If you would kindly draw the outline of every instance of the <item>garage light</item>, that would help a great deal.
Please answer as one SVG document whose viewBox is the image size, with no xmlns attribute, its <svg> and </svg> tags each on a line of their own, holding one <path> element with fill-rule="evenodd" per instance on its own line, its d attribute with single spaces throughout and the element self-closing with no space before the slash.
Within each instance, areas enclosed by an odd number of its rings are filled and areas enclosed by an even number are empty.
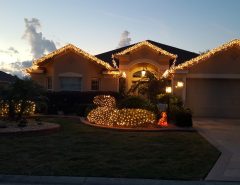
<svg viewBox="0 0 240 185">
<path fill-rule="evenodd" d="M 180 88 L 184 86 L 184 83 L 182 81 L 178 81 L 177 84 L 177 88 Z"/>
</svg>

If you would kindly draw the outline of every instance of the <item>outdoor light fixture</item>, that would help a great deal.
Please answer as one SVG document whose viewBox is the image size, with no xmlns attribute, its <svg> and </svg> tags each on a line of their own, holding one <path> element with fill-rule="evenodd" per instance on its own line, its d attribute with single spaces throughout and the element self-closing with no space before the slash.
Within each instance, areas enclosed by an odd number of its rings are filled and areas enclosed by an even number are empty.
<svg viewBox="0 0 240 185">
<path fill-rule="evenodd" d="M 180 86 L 180 88 L 184 86 L 184 83 L 182 81 L 178 81 L 177 84 L 177 88 L 179 88 Z"/>
<path fill-rule="evenodd" d="M 172 87 L 168 86 L 167 86 L 165 90 L 167 94 L 168 92 L 168 94 L 172 93 Z"/>
<path fill-rule="evenodd" d="M 126 72 L 122 72 L 122 77 L 125 78 L 126 78 Z"/>
<path fill-rule="evenodd" d="M 146 70 L 144 68 L 141 72 L 141 76 L 144 77 L 146 74 Z"/>
</svg>

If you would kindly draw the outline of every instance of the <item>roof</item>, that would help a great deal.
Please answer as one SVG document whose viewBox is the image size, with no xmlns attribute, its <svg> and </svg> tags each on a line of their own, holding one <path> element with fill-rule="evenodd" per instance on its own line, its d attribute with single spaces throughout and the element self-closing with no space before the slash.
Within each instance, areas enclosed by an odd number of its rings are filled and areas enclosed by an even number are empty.
<svg viewBox="0 0 240 185">
<path fill-rule="evenodd" d="M 240 46 L 240 40 L 238 39 L 234 39 L 236 40 L 233 40 L 220 46 L 200 55 L 197 57 L 187 61 L 169 70 L 170 73 L 172 73 L 176 70 L 187 69 L 194 65 L 199 64 L 197 63 L 203 62 L 210 58 L 219 53 L 235 46 Z"/>
<path fill-rule="evenodd" d="M 173 54 L 168 52 L 153 44 L 146 40 L 146 41 L 141 42 L 134 45 L 120 52 L 115 54 L 115 56 L 124 55 L 132 51 L 136 50 L 141 47 L 143 46 L 147 46 L 151 48 L 155 51 L 163 54 L 167 56 L 168 56 L 173 59 L 177 58 L 177 55 Z"/>
<path fill-rule="evenodd" d="M 55 56 L 68 50 L 72 50 L 79 54 L 83 55 L 84 57 L 89 59 L 94 62 L 103 66 L 107 69 L 112 69 L 112 68 L 109 64 L 98 58 L 86 52 L 75 46 L 71 44 L 69 44 L 65 46 L 50 53 L 38 59 L 33 62 L 34 65 L 38 65 L 49 59 L 53 58 Z"/>
<path fill-rule="evenodd" d="M 200 55 L 199 54 L 181 49 L 175 47 L 169 46 L 164 44 L 149 40 L 148 40 L 141 42 L 137 43 L 124 47 L 113 50 L 103 53 L 96 55 L 95 56 L 100 59 L 106 61 L 104 62 L 108 62 L 111 66 L 115 66 L 114 65 L 112 61 L 112 56 L 119 53 L 123 52 L 129 48 L 130 48 L 138 44 L 145 42 L 147 42 L 161 49 L 166 51 L 171 54 L 177 55 L 176 63 L 175 64 L 177 65 L 182 63 L 186 61 L 196 57 Z"/>
<path fill-rule="evenodd" d="M 13 76 L 2 71 L 0 71 L 0 82 L 9 82 L 9 83 L 14 81 L 14 80 L 17 78 Z"/>
</svg>

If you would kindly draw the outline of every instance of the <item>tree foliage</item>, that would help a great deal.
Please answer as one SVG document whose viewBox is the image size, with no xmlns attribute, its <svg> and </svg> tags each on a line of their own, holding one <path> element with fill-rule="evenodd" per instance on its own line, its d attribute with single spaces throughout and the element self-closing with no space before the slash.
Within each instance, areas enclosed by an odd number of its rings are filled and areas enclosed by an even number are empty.
<svg viewBox="0 0 240 185">
<path fill-rule="evenodd" d="M 8 118 L 11 119 L 16 119 L 18 120 L 22 118 L 24 113 L 28 109 L 29 103 L 29 102 L 33 102 L 36 104 L 40 103 L 44 101 L 44 91 L 43 87 L 42 87 L 30 79 L 25 78 L 27 79 L 16 79 L 16 81 L 8 86 L 0 90 L 0 98 L 1 102 L 7 104 L 9 108 L 8 114 Z M 17 104 L 19 107 L 19 111 L 16 113 L 15 109 Z"/>
</svg>

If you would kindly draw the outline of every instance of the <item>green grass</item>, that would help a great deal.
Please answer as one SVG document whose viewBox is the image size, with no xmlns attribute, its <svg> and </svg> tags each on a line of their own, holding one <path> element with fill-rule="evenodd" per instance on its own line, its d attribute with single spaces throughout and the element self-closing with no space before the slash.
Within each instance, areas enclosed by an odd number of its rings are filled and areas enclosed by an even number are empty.
<svg viewBox="0 0 240 185">
<path fill-rule="evenodd" d="M 62 125 L 62 129 L 58 133 L 5 136 L 0 136 L 0 174 L 15 174 L 38 175 L 80 176 L 115 177 L 142 178 L 173 179 L 203 179 L 207 174 L 219 156 L 219 152 L 196 132 L 124 132 L 90 127 L 79 123 L 79 121 L 71 119 L 56 119 L 50 118 L 49 121 L 58 123 Z"/>
</svg>

